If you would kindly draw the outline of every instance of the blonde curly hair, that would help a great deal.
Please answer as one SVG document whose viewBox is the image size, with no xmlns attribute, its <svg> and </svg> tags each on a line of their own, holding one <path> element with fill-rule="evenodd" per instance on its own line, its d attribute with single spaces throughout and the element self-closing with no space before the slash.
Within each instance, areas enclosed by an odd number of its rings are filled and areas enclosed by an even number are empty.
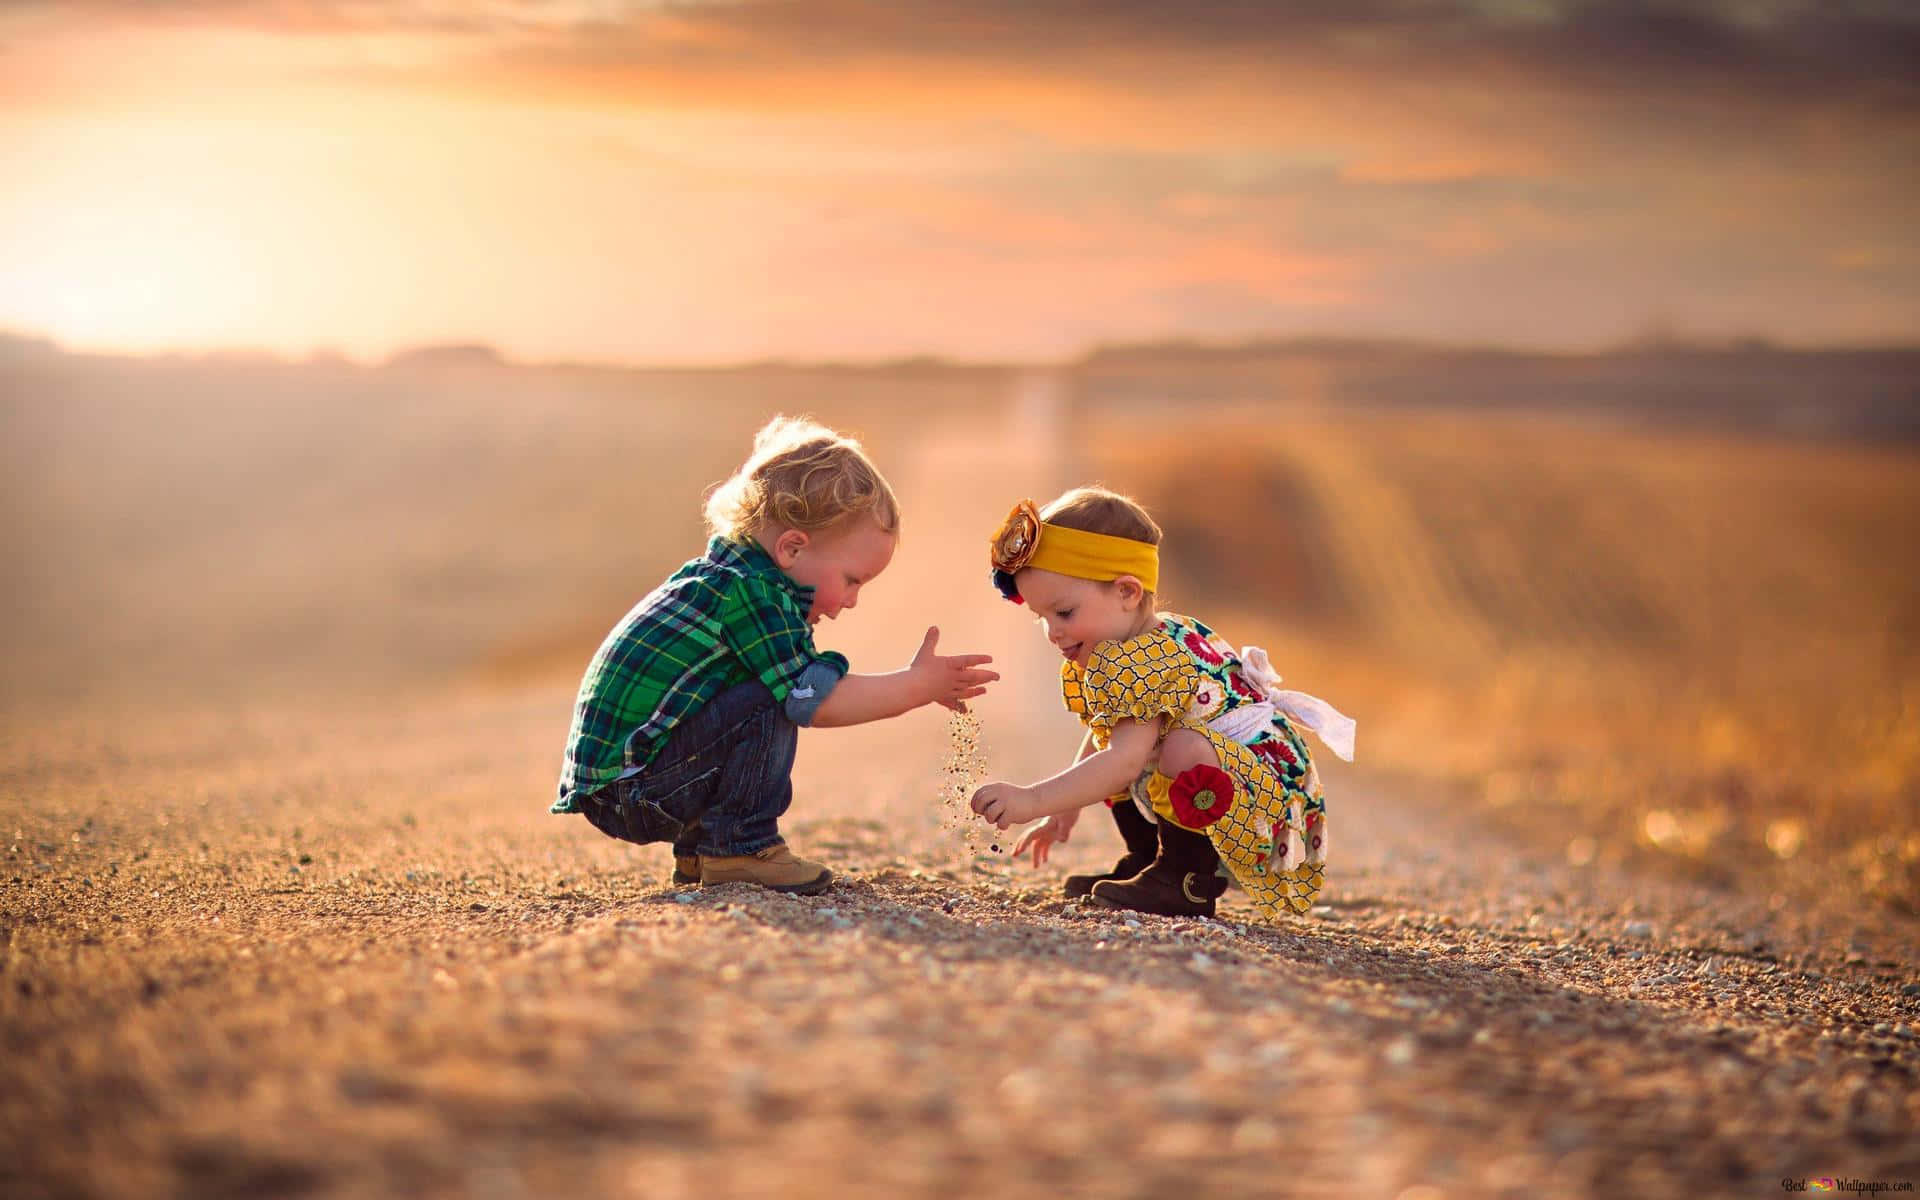
<svg viewBox="0 0 1920 1200">
<path fill-rule="evenodd" d="M 730 478 L 714 487 L 705 501 L 705 517 L 712 534 L 737 541 L 751 540 L 756 530 L 771 524 L 811 532 L 829 528 L 856 514 L 868 513 L 885 532 L 898 534 L 900 510 L 891 487 L 866 455 L 859 442 L 818 424 L 810 417 L 775 416 L 756 433 L 751 454 Z"/>
</svg>

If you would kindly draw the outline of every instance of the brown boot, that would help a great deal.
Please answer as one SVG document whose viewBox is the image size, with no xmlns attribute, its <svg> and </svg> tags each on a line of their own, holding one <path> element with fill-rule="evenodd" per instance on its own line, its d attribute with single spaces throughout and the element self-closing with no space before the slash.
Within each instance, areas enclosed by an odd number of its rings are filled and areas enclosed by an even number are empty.
<svg viewBox="0 0 1920 1200">
<path fill-rule="evenodd" d="M 1219 857 L 1205 834 L 1186 830 L 1163 818 L 1159 823 L 1159 854 L 1150 866 L 1130 880 L 1108 880 L 1093 885 L 1090 895 L 1095 902 L 1107 907 L 1168 916 L 1214 916 L 1217 898 L 1225 892 L 1228 881 L 1218 873 Z"/>
<path fill-rule="evenodd" d="M 825 891 L 832 883 L 832 872 L 825 866 L 796 858 L 783 841 L 749 856 L 699 856 L 700 881 L 705 886 L 736 882 L 750 883 L 784 893 L 811 895 Z"/>
<path fill-rule="evenodd" d="M 1125 880 L 1136 876 L 1151 863 L 1157 854 L 1158 842 L 1155 826 L 1129 798 L 1112 803 L 1110 811 L 1128 852 L 1108 872 L 1100 874 L 1069 875 L 1064 882 L 1064 894 L 1069 898 L 1089 895 L 1094 884 L 1109 879 Z"/>
<path fill-rule="evenodd" d="M 676 854 L 673 861 L 674 865 L 671 876 L 671 884 L 675 886 L 686 886 L 701 883 L 701 871 L 699 855 L 683 855 Z"/>
</svg>

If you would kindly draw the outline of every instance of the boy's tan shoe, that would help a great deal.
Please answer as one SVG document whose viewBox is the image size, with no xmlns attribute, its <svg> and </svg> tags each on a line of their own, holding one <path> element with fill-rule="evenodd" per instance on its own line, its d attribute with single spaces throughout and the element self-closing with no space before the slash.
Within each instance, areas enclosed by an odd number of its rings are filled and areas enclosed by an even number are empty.
<svg viewBox="0 0 1920 1200">
<path fill-rule="evenodd" d="M 701 882 L 700 863 L 698 856 L 683 856 L 675 855 L 673 861 L 673 868 L 671 876 L 671 883 L 676 886 L 697 884 Z"/>
<path fill-rule="evenodd" d="M 797 858 L 782 841 L 751 855 L 733 856 L 699 856 L 700 878 L 703 885 L 742 882 L 758 885 L 778 892 L 807 895 L 823 892 L 832 884 L 832 872 L 825 866 Z"/>
</svg>

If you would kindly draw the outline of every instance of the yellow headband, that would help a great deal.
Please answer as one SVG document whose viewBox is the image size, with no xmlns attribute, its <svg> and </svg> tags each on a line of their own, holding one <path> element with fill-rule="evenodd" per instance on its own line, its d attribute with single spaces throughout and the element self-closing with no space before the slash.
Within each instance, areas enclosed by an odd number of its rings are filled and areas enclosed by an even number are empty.
<svg viewBox="0 0 1920 1200">
<path fill-rule="evenodd" d="M 1010 576 L 1022 568 L 1031 567 L 1104 583 L 1126 574 L 1138 578 L 1146 591 L 1157 591 L 1158 547 L 1137 540 L 1067 528 L 1043 522 L 1032 502 L 1024 500 L 1014 507 L 1001 531 L 991 540 L 993 568 Z"/>
</svg>

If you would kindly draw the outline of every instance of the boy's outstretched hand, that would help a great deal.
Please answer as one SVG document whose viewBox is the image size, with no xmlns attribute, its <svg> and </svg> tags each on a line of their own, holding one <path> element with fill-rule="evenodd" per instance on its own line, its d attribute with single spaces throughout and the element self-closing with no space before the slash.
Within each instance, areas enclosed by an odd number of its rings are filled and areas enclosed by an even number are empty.
<svg viewBox="0 0 1920 1200">
<path fill-rule="evenodd" d="M 840 727 L 895 717 L 933 701 L 961 713 L 967 712 L 966 700 L 985 694 L 987 683 L 1000 679 L 997 673 L 982 667 L 992 659 L 986 655 L 942 656 L 935 652 L 939 630 L 929 627 L 922 644 L 907 667 L 879 675 L 850 674 L 843 677 L 816 710 L 812 724 L 822 727 Z"/>
<path fill-rule="evenodd" d="M 1000 678 L 996 672 L 981 668 L 993 659 L 987 654 L 944 656 L 935 653 L 940 630 L 930 626 L 908 669 L 923 686 L 927 697 L 956 712 L 967 712 L 966 700 L 986 694 L 986 684 Z"/>
</svg>

